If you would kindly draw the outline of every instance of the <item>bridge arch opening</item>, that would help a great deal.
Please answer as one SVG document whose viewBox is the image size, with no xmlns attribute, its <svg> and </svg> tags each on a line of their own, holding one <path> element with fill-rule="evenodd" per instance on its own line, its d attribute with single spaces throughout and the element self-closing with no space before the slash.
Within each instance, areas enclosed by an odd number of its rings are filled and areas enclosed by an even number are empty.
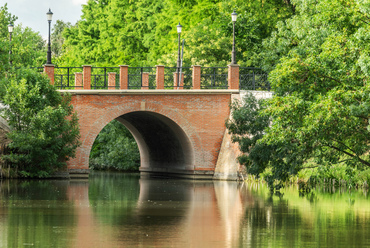
<svg viewBox="0 0 370 248">
<path fill-rule="evenodd" d="M 194 158 L 193 149 L 190 141 L 183 129 L 179 125 L 169 118 L 161 114 L 149 111 L 134 111 L 122 115 L 116 118 L 116 120 L 123 124 L 131 133 L 135 139 L 139 149 L 140 155 L 140 167 L 139 169 L 142 175 L 152 175 L 171 176 L 193 174 L 194 170 Z"/>
<path fill-rule="evenodd" d="M 190 140 L 180 126 L 166 116 L 154 112 L 146 111 L 134 111 L 115 118 L 128 128 L 128 129 L 133 135 L 138 145 L 140 153 L 140 172 L 153 174 L 172 174 L 189 172 L 192 173 L 194 169 L 194 158 L 193 151 Z"/>
</svg>

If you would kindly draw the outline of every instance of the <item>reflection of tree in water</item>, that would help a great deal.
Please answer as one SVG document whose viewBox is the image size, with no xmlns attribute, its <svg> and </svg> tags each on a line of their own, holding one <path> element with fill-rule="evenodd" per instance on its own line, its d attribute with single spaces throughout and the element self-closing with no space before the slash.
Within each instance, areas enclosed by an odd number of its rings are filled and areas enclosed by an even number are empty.
<svg viewBox="0 0 370 248">
<path fill-rule="evenodd" d="M 2 245 L 9 247 L 21 247 L 32 244 L 36 247 L 55 247 L 56 240 L 58 240 L 58 247 L 69 247 L 69 240 L 73 238 L 73 234 L 67 231 L 75 226 L 74 209 L 73 203 L 67 200 L 67 189 L 70 182 L 61 180 L 55 181 L 48 180 L 42 181 L 27 181 L 14 180 L 10 181 L 1 181 L 0 192 L 3 203 L 1 211 L 7 211 L 4 218 L 0 218 L 3 234 Z"/>
<path fill-rule="evenodd" d="M 186 214 L 191 196 L 192 181 L 188 180 L 183 180 L 177 179 L 173 180 L 163 179 L 140 179 L 140 196 L 138 200 L 138 211 L 135 220 L 144 226 L 150 225 L 159 226 L 170 224 L 170 226 L 182 220 Z"/>
<path fill-rule="evenodd" d="M 320 247 L 345 247 L 356 246 L 365 247 L 370 241 L 368 234 L 370 216 L 361 211 L 355 211 L 353 208 L 353 199 L 350 197 L 330 194 L 311 193 L 304 196 L 300 196 L 297 190 L 286 193 L 281 197 L 271 196 L 266 188 L 266 193 L 261 190 L 250 190 L 254 197 L 254 205 L 250 205 L 246 210 L 245 218 L 242 224 L 242 228 L 240 238 L 240 246 L 248 245 L 251 247 L 309 247 L 317 245 Z"/>
<path fill-rule="evenodd" d="M 0 193 L 2 197 L 8 200 L 26 200 L 28 199 L 33 201 L 42 200 L 52 201 L 53 200 L 67 200 L 67 195 L 66 193 L 69 185 L 69 181 L 65 180 L 18 180 L 15 179 L 11 180 L 0 181 Z"/>
<path fill-rule="evenodd" d="M 89 180 L 89 202 L 94 214 L 94 218 L 108 226 L 114 234 L 116 240 L 119 240 L 120 244 L 130 246 L 140 243 L 153 242 L 167 239 L 168 232 L 172 232 L 180 224 L 181 220 L 185 215 L 189 195 L 185 192 L 190 190 L 189 185 L 190 181 L 159 179 L 139 179 L 139 174 L 109 173 L 94 173 Z"/>
<path fill-rule="evenodd" d="M 161 179 L 139 179 L 139 174 L 111 173 L 94 173 L 89 180 L 89 201 L 94 213 L 96 217 L 112 225 L 136 226 L 165 225 L 179 217 L 178 211 L 182 211 L 183 202 L 187 199 L 183 189 L 187 189 L 180 180 L 172 181 Z"/>
<path fill-rule="evenodd" d="M 138 182 L 139 174 L 111 173 L 102 172 L 104 173 L 94 172 L 89 176 L 89 188 L 88 190 L 89 202 L 92 209 L 97 218 L 104 222 L 113 225 L 120 225 L 127 222 L 131 217 L 135 211 L 140 191 L 140 187 Z"/>
</svg>

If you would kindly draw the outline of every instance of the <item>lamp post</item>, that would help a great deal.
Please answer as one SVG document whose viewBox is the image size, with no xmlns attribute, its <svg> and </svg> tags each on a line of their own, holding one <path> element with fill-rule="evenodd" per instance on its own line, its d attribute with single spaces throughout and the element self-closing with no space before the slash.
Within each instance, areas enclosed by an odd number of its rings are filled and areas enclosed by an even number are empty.
<svg viewBox="0 0 370 248">
<path fill-rule="evenodd" d="M 12 33 L 14 28 L 13 24 L 9 24 L 8 27 L 8 29 L 10 37 L 10 43 L 9 58 L 9 62 L 11 66 L 12 64 L 12 60 L 11 56 L 12 52 L 11 47 Z"/>
<path fill-rule="evenodd" d="M 50 42 L 51 44 L 50 35 L 50 29 L 52 18 L 53 13 L 51 11 L 49 7 L 49 11 L 46 13 L 49 26 L 48 43 L 47 59 L 47 63 L 45 64 L 52 64 L 51 59 L 51 47 Z"/>
<path fill-rule="evenodd" d="M 178 25 L 177 24 L 178 40 L 178 53 L 177 68 L 176 73 L 177 71 L 177 87 L 181 86 L 180 85 L 179 78 L 179 71 L 181 62 L 180 55 L 180 39 L 182 27 L 180 23 L 180 21 Z"/>
<path fill-rule="evenodd" d="M 232 53 L 231 64 L 236 64 L 235 53 L 235 23 L 237 18 L 237 14 L 234 9 L 232 15 L 231 13 L 233 25 L 233 42 Z"/>
</svg>

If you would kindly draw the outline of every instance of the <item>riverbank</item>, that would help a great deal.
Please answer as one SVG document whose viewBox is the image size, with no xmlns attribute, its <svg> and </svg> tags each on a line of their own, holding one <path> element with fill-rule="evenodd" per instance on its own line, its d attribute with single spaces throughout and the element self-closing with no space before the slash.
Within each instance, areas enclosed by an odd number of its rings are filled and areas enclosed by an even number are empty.
<svg viewBox="0 0 370 248">
<path fill-rule="evenodd" d="M 313 188 L 318 186 L 323 187 L 331 187 L 349 189 L 362 189 L 367 190 L 369 189 L 370 175 L 370 169 L 362 168 L 352 167 L 343 163 L 334 165 L 330 166 L 324 166 L 314 165 L 309 168 L 303 169 L 296 175 L 290 177 L 287 181 L 283 183 L 286 186 L 293 185 L 297 185 L 300 191 L 305 192 L 309 191 Z M 258 179 L 254 175 L 249 175 L 244 179 L 248 182 L 262 182 L 266 183 L 266 177 L 270 175 L 271 172 L 267 169 L 264 173 L 262 173 Z"/>
</svg>

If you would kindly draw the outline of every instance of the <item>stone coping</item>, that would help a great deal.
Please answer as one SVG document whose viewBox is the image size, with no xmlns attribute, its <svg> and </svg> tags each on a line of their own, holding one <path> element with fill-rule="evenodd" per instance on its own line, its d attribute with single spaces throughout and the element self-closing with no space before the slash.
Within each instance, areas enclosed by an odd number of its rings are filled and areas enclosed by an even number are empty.
<svg viewBox="0 0 370 248">
<path fill-rule="evenodd" d="M 57 90 L 60 92 L 68 92 L 73 95 L 169 95 L 173 95 L 177 94 L 178 95 L 195 94 L 199 95 L 200 94 L 239 94 L 239 90 Z"/>
</svg>

